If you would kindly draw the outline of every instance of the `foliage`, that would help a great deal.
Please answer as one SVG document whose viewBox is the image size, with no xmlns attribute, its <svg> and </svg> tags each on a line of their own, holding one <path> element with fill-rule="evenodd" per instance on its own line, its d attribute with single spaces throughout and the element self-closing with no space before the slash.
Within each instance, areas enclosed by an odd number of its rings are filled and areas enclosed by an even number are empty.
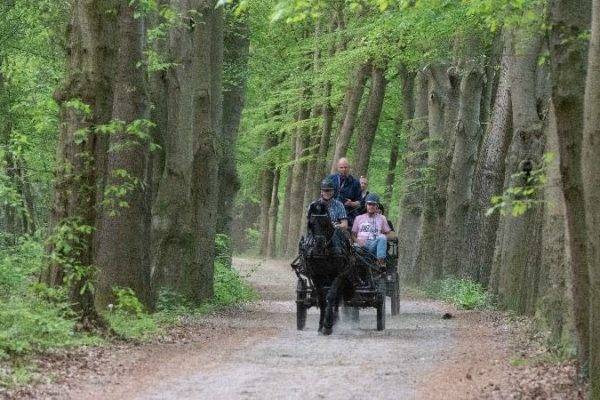
<svg viewBox="0 0 600 400">
<path fill-rule="evenodd" d="M 554 160 L 555 156 L 553 153 L 546 153 L 543 157 L 542 163 L 539 168 L 524 171 L 522 170 L 510 176 L 513 183 L 521 182 L 523 186 L 514 184 L 507 188 L 501 196 L 493 196 L 491 200 L 492 207 L 487 210 L 486 215 L 488 216 L 497 211 L 504 215 L 510 214 L 514 217 L 521 216 L 534 207 L 545 202 L 540 196 L 547 181 L 547 175 L 548 165 Z"/>
<path fill-rule="evenodd" d="M 73 287 L 75 283 L 83 282 L 80 290 L 81 295 L 86 291 L 93 292 L 93 279 L 95 272 L 95 268 L 91 265 L 82 262 L 82 255 L 85 254 L 89 245 L 89 238 L 92 231 L 93 227 L 83 223 L 80 218 L 63 219 L 56 227 L 46 242 L 52 250 L 48 256 L 48 262 L 52 265 L 59 266 L 64 273 L 64 282 L 67 287 Z"/>
<path fill-rule="evenodd" d="M 209 303 L 213 306 L 222 307 L 247 302 L 257 298 L 255 291 L 245 282 L 237 271 L 229 266 L 219 263 L 215 263 L 214 293 L 215 291 L 214 299 Z"/>
<path fill-rule="evenodd" d="M 98 341 L 93 338 L 75 332 L 75 316 L 72 312 L 64 290 L 51 289 L 35 282 L 43 261 L 43 249 L 38 240 L 24 238 L 19 241 L 18 245 L 0 249 L 0 359 L 8 356 L 23 355 L 39 352 L 52 348 L 74 346 Z"/>
<path fill-rule="evenodd" d="M 469 310 L 487 308 L 491 307 L 491 301 L 490 297 L 481 284 L 467 279 L 450 277 L 440 280 L 434 281 L 425 286 L 425 292 L 430 296 L 434 298 L 450 302 L 456 306 L 463 309 Z"/>
</svg>

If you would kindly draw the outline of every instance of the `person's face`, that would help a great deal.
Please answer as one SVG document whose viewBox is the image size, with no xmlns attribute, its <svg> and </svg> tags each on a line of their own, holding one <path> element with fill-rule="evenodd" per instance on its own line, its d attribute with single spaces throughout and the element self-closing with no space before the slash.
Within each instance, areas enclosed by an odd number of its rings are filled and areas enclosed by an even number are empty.
<svg viewBox="0 0 600 400">
<path fill-rule="evenodd" d="M 321 189 L 321 197 L 325 200 L 331 200 L 332 197 L 334 192 L 333 189 Z"/>
<path fill-rule="evenodd" d="M 342 175 L 346 176 L 349 174 L 350 168 L 348 162 L 344 161 L 340 161 L 338 164 L 337 168 L 339 173 Z"/>
<path fill-rule="evenodd" d="M 365 179 L 361 179 L 360 182 L 361 191 L 365 191 L 368 185 L 368 181 Z"/>
<path fill-rule="evenodd" d="M 366 203 L 367 212 L 370 214 L 373 214 L 377 212 L 378 211 L 378 207 L 377 203 Z"/>
</svg>

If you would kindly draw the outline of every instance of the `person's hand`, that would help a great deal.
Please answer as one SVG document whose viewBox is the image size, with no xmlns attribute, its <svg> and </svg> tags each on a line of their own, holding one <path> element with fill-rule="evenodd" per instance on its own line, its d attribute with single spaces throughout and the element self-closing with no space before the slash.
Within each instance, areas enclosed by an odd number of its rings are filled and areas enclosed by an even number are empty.
<svg viewBox="0 0 600 400">
<path fill-rule="evenodd" d="M 346 199 L 346 201 L 344 203 L 345 206 L 350 207 L 351 207 L 353 203 L 350 199 Z"/>
</svg>

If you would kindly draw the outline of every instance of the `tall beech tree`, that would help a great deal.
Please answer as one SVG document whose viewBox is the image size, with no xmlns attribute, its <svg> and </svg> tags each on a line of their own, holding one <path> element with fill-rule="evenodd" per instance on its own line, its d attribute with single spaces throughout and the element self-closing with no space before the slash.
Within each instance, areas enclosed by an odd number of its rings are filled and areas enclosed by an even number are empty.
<svg viewBox="0 0 600 400">
<path fill-rule="evenodd" d="M 511 94 L 513 127 L 514 133 L 508 161 L 507 172 L 510 176 L 510 187 L 529 188 L 532 184 L 529 178 L 534 168 L 540 168 L 544 143 L 544 133 L 542 117 L 538 108 L 538 94 L 540 89 L 537 85 L 538 81 L 538 56 L 541 50 L 542 42 L 540 34 L 531 36 L 531 32 L 524 29 L 518 29 L 513 34 L 510 68 Z M 529 274 L 539 268 L 541 224 L 539 224 L 542 208 L 535 204 L 526 210 L 523 215 L 517 216 L 507 215 L 504 222 L 501 245 L 499 249 L 499 274 L 501 278 L 499 289 L 500 298 L 508 308 L 521 313 L 532 312 L 527 296 L 532 287 L 527 287 L 528 281 Z M 541 194 L 534 192 L 532 202 Z"/>
<path fill-rule="evenodd" d="M 581 365 L 586 365 L 587 361 L 589 335 L 589 282 L 586 249 L 585 207 L 584 203 L 581 158 L 583 134 L 584 93 L 585 89 L 585 63 L 587 56 L 587 41 L 580 39 L 590 27 L 590 18 L 591 0 L 573 1 L 554 0 L 550 2 L 550 55 L 552 71 L 552 97 L 555 108 L 563 189 L 566 207 L 566 217 L 572 273 L 573 300 L 579 359 Z"/>
<path fill-rule="evenodd" d="M 348 86 L 345 94 L 341 116 L 342 120 L 341 126 L 337 136 L 331 164 L 331 173 L 335 172 L 337 168 L 337 160 L 346 155 L 354 129 L 362 97 L 367 79 L 372 68 L 370 63 L 365 63 L 358 66 L 352 73 L 349 79 Z"/>
<path fill-rule="evenodd" d="M 225 15 L 224 44 L 224 56 L 223 63 L 224 67 L 223 94 L 223 131 L 220 141 L 219 182 L 219 210 L 217 222 L 217 232 L 229 235 L 235 197 L 240 187 L 239 179 L 236 167 L 235 150 L 245 98 L 250 39 L 247 15 L 237 16 L 230 10 L 226 10 Z"/>
<path fill-rule="evenodd" d="M 355 154 L 354 173 L 357 176 L 366 176 L 368 173 L 368 168 L 375 136 L 378 126 L 384 99 L 387 82 L 385 75 L 385 68 L 378 66 L 373 66 L 371 72 L 371 86 L 367 103 L 361 116 L 361 131 L 358 136 L 357 141 L 357 150 Z"/>
<path fill-rule="evenodd" d="M 466 67 L 460 88 L 460 102 L 458 120 L 456 127 L 454 153 L 451 165 L 447 191 L 445 230 L 447 236 L 444 252 L 444 273 L 452 275 L 459 275 L 461 259 L 464 255 L 465 222 L 467 218 L 469 206 L 472 200 L 472 184 L 477 152 L 481 136 L 481 130 L 479 121 L 481 100 L 483 87 L 483 71 L 478 65 Z"/>
<path fill-rule="evenodd" d="M 116 55 L 116 1 L 98 1 L 87 2 L 78 1 L 73 4 L 68 35 L 68 51 L 67 74 L 65 82 L 55 95 L 60 107 L 60 132 L 50 226 L 57 234 L 65 230 L 73 232 L 77 238 L 65 247 L 60 238 L 52 241 L 49 249 L 55 256 L 53 261 L 42 274 L 42 280 L 50 286 L 61 286 L 67 275 L 72 275 L 73 271 L 66 268 L 65 260 L 71 266 L 77 266 L 89 273 L 72 278 L 69 290 L 71 300 L 84 317 L 94 319 L 96 314 L 91 290 L 83 290 L 89 285 L 91 267 L 94 263 L 96 243 L 94 230 L 98 228 L 96 206 L 103 199 L 106 158 L 108 147 L 108 136 L 97 133 L 96 127 L 107 124 L 112 119 L 113 97 L 112 73 Z"/>
<path fill-rule="evenodd" d="M 598 333 L 600 329 L 600 199 L 600 166 L 598 162 L 600 155 L 600 44 L 600 1 L 593 0 L 592 9 L 591 38 L 590 37 L 585 89 L 584 106 L 584 117 L 582 165 L 588 246 L 588 260 L 590 283 L 590 309 L 589 319 L 590 323 L 589 360 L 590 381 L 591 383 L 590 398 L 595 399 L 600 398 L 600 337 Z"/>
<path fill-rule="evenodd" d="M 143 120 L 148 114 L 148 108 L 144 72 L 137 64 L 143 59 L 141 39 L 144 19 L 135 17 L 135 6 L 121 0 L 118 9 L 117 34 L 118 39 L 113 86 L 112 121 L 117 123 L 117 131 L 110 134 L 106 172 L 106 180 L 103 203 L 99 214 L 96 241 L 97 245 L 95 263 L 98 270 L 95 291 L 95 306 L 98 311 L 103 311 L 114 299 L 113 288 L 118 287 L 131 288 L 144 303 L 150 304 L 148 231 L 145 226 L 146 222 L 143 181 L 146 171 L 149 147 L 148 142 L 149 134 L 145 132 Z M 119 187 L 126 190 L 119 193 Z"/>
<path fill-rule="evenodd" d="M 157 193 L 152 209 L 152 281 L 155 291 L 163 287 L 180 293 L 196 303 L 212 297 L 214 241 L 216 230 L 219 193 L 218 178 L 218 146 L 222 132 L 222 101 L 221 74 L 223 58 L 223 17 L 221 8 L 214 9 L 215 2 L 201 0 L 175 4 L 183 19 L 169 30 L 168 43 L 169 54 L 175 62 L 166 72 L 161 74 L 166 89 L 161 91 L 166 97 L 159 98 L 154 101 L 167 104 L 167 118 L 161 130 L 164 144 L 164 166 L 156 179 Z"/>
<path fill-rule="evenodd" d="M 478 162 L 473 183 L 473 197 L 469 209 L 465 241 L 467 253 L 463 260 L 462 272 L 485 285 L 489 284 L 499 219 L 498 212 L 488 216 L 487 211 L 491 204 L 492 197 L 500 195 L 503 189 L 505 170 L 505 161 L 512 136 L 512 107 L 510 99 L 509 60 L 511 49 L 511 35 L 504 33 L 504 46 L 500 66 L 500 76 L 489 127 L 484 136 L 478 158 Z"/>
<path fill-rule="evenodd" d="M 415 78 L 414 100 L 411 99 L 411 91 L 403 90 L 403 102 L 407 120 L 411 122 L 407 131 L 408 137 L 407 151 L 405 155 L 405 170 L 403 178 L 403 186 L 400 207 L 401 212 L 398 226 L 399 266 L 406 271 L 406 279 L 410 282 L 420 282 L 420 274 L 415 268 L 416 257 L 418 253 L 419 230 L 423 204 L 423 188 L 424 168 L 427 162 L 426 141 L 428 133 L 427 115 L 428 99 L 428 83 L 425 74 L 419 73 Z M 410 105 L 414 101 L 414 113 L 410 117 Z"/>
</svg>

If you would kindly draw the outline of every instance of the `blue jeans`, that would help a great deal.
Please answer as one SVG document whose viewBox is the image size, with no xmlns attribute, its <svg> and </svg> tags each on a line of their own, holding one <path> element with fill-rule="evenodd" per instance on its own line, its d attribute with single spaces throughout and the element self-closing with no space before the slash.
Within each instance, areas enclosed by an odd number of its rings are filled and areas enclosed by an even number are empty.
<svg viewBox="0 0 600 400">
<path fill-rule="evenodd" d="M 371 253 L 375 255 L 379 259 L 385 259 L 387 255 L 387 238 L 384 236 L 379 236 L 378 238 L 372 239 L 367 240 L 364 247 Z"/>
</svg>

